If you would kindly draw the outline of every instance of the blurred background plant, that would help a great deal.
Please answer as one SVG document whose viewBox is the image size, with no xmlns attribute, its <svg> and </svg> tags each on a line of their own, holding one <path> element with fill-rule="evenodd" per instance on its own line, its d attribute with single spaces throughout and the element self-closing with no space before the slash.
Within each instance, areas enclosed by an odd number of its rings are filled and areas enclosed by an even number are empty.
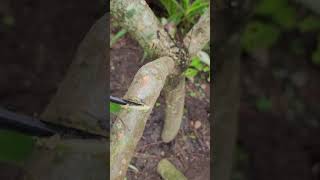
<svg viewBox="0 0 320 180">
<path fill-rule="evenodd" d="M 316 33 L 320 37 L 320 32 L 319 34 L 320 26 L 320 18 L 312 13 L 299 11 L 297 5 L 289 2 L 289 0 L 261 0 L 257 2 L 257 3 L 253 11 L 253 16 L 252 20 L 248 23 L 242 35 L 242 41 L 241 39 L 243 50 L 249 53 L 252 53 L 257 50 L 265 49 L 269 49 L 273 47 L 277 42 L 282 35 L 294 32 L 304 35 L 307 33 Z M 291 42 L 288 42 L 288 45 L 291 45 L 291 49 L 297 53 L 302 53 L 300 51 L 305 49 L 297 47 L 297 45 L 302 43 L 299 41 L 299 37 L 294 37 Z M 320 63 L 320 45 L 312 50 L 312 62 L 319 65 Z M 320 44 L 320 39 L 318 37 L 318 44 Z"/>
</svg>

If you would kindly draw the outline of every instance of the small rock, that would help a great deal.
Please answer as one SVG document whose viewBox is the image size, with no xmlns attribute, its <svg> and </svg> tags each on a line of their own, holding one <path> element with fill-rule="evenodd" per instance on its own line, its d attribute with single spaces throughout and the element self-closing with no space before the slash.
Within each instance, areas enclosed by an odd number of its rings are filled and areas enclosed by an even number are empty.
<svg viewBox="0 0 320 180">
<path fill-rule="evenodd" d="M 202 84 L 201 87 L 204 91 L 205 90 L 207 86 L 205 85 L 207 84 Z"/>
<path fill-rule="evenodd" d="M 163 151 L 161 151 L 160 155 L 163 156 L 165 155 L 165 152 Z"/>
<path fill-rule="evenodd" d="M 199 121 L 195 121 L 194 126 L 195 129 L 199 129 L 201 127 L 202 123 Z"/>
</svg>

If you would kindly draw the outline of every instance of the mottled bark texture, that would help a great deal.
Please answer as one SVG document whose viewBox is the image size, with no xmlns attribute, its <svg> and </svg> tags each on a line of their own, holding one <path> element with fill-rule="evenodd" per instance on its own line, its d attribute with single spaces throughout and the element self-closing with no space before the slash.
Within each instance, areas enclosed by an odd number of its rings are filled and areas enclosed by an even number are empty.
<svg viewBox="0 0 320 180">
<path fill-rule="evenodd" d="M 169 142 L 173 140 L 178 133 L 182 120 L 184 108 L 185 88 L 185 77 L 180 75 L 172 75 L 168 80 L 165 87 L 165 97 L 166 101 L 164 126 L 161 137 L 164 142 Z M 189 64 L 190 59 L 208 43 L 210 39 L 210 14 L 208 9 L 201 17 L 191 30 L 189 31 L 184 39 L 184 44 L 188 49 L 189 55 L 188 60 L 185 64 Z"/>
<path fill-rule="evenodd" d="M 166 104 L 165 109 L 165 115 L 164 126 L 163 128 L 161 137 L 164 142 L 169 142 L 173 140 L 175 138 L 179 131 L 183 115 L 184 108 L 185 92 L 185 77 L 181 75 L 181 76 L 174 78 L 168 78 L 168 80 L 165 88 L 164 89 L 165 100 Z"/>
<path fill-rule="evenodd" d="M 111 13 L 112 17 L 116 19 L 118 23 L 121 27 L 126 29 L 139 43 L 145 51 L 152 55 L 159 57 L 164 56 L 168 56 L 169 50 L 172 45 L 174 45 L 170 38 L 164 30 L 161 24 L 148 5 L 144 0 L 110 0 Z"/>
<path fill-rule="evenodd" d="M 157 168 L 157 172 L 159 173 L 164 180 L 187 180 L 187 179 L 172 163 L 166 159 L 162 159 L 158 164 Z"/>
<path fill-rule="evenodd" d="M 111 14 L 121 27 L 126 29 L 138 42 L 147 53 L 155 58 L 163 57 L 153 62 L 148 64 L 139 71 L 124 98 L 141 101 L 146 105 L 142 107 L 129 106 L 120 112 L 116 121 L 111 130 L 111 180 L 124 179 L 127 169 L 137 143 L 142 135 L 146 121 L 161 90 L 165 83 L 166 76 L 171 75 L 167 79 L 165 96 L 166 100 L 166 116 L 165 125 L 162 136 L 165 142 L 171 141 L 177 134 L 181 123 L 184 105 L 185 78 L 181 73 L 187 68 L 190 61 L 190 57 L 184 49 L 176 46 L 162 26 L 150 8 L 144 0 L 110 0 Z M 209 10 L 208 10 L 193 29 L 189 33 L 184 42 L 188 48 L 190 43 L 190 49 L 194 48 L 191 52 L 199 51 L 204 45 L 208 43 L 210 35 Z M 157 77 L 164 77 L 164 79 L 157 79 Z M 151 82 L 150 78 L 154 79 Z"/>
<path fill-rule="evenodd" d="M 146 122 L 159 95 L 165 83 L 166 77 L 174 70 L 174 63 L 172 59 L 168 57 L 162 57 L 141 67 L 135 76 L 125 96 L 125 98 L 138 101 L 143 103 L 143 106 L 132 106 L 132 105 L 124 107 L 119 113 L 112 127 L 111 134 L 111 149 L 110 174 L 111 180 L 123 180 L 126 174 L 128 166 L 135 150 L 136 146 L 142 135 Z"/>
<path fill-rule="evenodd" d="M 107 112 L 105 98 L 107 94 L 106 78 L 107 74 L 106 65 L 107 36 L 107 30 L 109 29 L 107 25 L 107 14 L 106 14 L 94 24 L 81 43 L 76 54 L 75 59 L 71 65 L 65 78 L 61 84 L 56 94 L 41 116 L 42 119 L 72 127 L 81 129 L 95 133 L 106 135 Z"/>
<path fill-rule="evenodd" d="M 191 57 L 195 55 L 204 48 L 204 47 L 210 40 L 210 9 L 208 9 L 200 18 L 199 20 L 187 34 L 185 38 L 184 39 L 184 44 L 188 49 L 188 51 Z"/>
<path fill-rule="evenodd" d="M 106 58 L 107 42 L 109 42 L 107 38 L 109 28 L 107 24 L 108 15 L 106 14 L 94 24 L 81 43 L 75 58 L 64 80 L 59 88 L 57 93 L 40 117 L 53 122 L 105 135 L 108 134 L 102 125 L 107 123 L 107 112 L 105 99 L 106 97 Z M 26 180 L 57 180 L 68 179 L 87 180 L 91 179 L 100 180 L 106 180 L 108 176 L 109 161 L 108 160 L 109 153 L 106 149 L 106 139 L 62 139 L 56 135 L 50 138 L 38 139 L 32 156 L 26 163 L 24 168 L 27 173 Z"/>
</svg>

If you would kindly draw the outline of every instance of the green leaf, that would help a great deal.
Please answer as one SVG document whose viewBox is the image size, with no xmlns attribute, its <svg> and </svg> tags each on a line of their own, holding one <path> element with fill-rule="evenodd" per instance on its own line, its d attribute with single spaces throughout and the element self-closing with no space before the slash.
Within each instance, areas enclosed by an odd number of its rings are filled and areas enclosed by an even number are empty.
<svg viewBox="0 0 320 180">
<path fill-rule="evenodd" d="M 168 14 L 170 17 L 178 13 L 179 13 L 183 12 L 183 8 L 180 5 L 176 0 L 160 0 L 161 4 L 164 6 L 168 13 Z"/>
<path fill-rule="evenodd" d="M 188 9 L 190 5 L 190 1 L 188 0 L 182 0 L 182 6 L 184 10 Z"/>
<path fill-rule="evenodd" d="M 183 13 L 177 13 L 173 15 L 168 18 L 169 21 L 172 22 L 177 25 L 180 23 L 183 17 Z"/>
<path fill-rule="evenodd" d="M 198 71 L 198 70 L 192 68 L 188 68 L 184 73 L 186 77 L 191 78 L 195 77 L 197 75 Z"/>
<path fill-rule="evenodd" d="M 291 6 L 287 0 L 260 0 L 255 9 L 255 14 L 264 16 L 269 17 L 276 23 L 282 27 L 286 29 L 290 29 L 294 27 L 297 23 L 297 18 L 296 9 L 292 6 Z"/>
<path fill-rule="evenodd" d="M 298 27 L 301 32 L 306 32 L 315 31 L 320 29 L 320 19 L 314 16 L 309 16 L 305 18 L 299 23 Z"/>
<path fill-rule="evenodd" d="M 117 104 L 110 102 L 110 112 L 116 114 L 114 113 L 118 113 L 120 111 L 121 107 L 119 104 Z"/>
<path fill-rule="evenodd" d="M 0 161 L 4 161 L 5 162 L 21 164 L 25 160 L 31 155 L 35 142 L 35 141 L 31 136 L 27 136 L 23 134 L 17 132 L 6 130 L 0 130 L 0 142 L 1 146 L 0 151 Z"/>
<path fill-rule="evenodd" d="M 205 67 L 204 66 L 198 57 L 194 57 L 191 62 L 190 65 L 192 67 L 193 67 L 199 71 L 203 71 L 201 70 Z"/>
<path fill-rule="evenodd" d="M 256 103 L 256 106 L 259 111 L 270 111 L 272 107 L 272 102 L 268 99 L 266 97 L 262 97 L 258 99 Z"/>
<path fill-rule="evenodd" d="M 242 46 L 245 50 L 250 52 L 250 51 L 261 48 L 264 49 L 270 48 L 277 40 L 280 34 L 280 30 L 275 26 L 271 24 L 264 23 L 257 21 L 256 22 L 252 22 L 247 25 L 245 30 L 241 38 L 241 42 Z"/>
<path fill-rule="evenodd" d="M 201 15 L 205 9 L 209 6 L 209 3 L 198 2 L 198 3 L 196 2 L 192 4 L 191 7 L 189 7 L 185 13 L 187 17 L 187 18 L 191 18 L 197 15 Z"/>
<path fill-rule="evenodd" d="M 2 20 L 5 25 L 9 26 L 13 26 L 15 24 L 15 20 L 13 16 L 3 16 L 3 19 Z"/>
<path fill-rule="evenodd" d="M 210 71 L 210 67 L 208 66 L 207 66 L 203 68 L 203 72 L 207 72 Z"/>
<path fill-rule="evenodd" d="M 287 0 L 260 0 L 257 4 L 254 11 L 255 11 L 255 14 L 262 15 L 271 15 L 276 12 L 280 10 L 281 8 L 286 7 L 288 3 Z"/>
<path fill-rule="evenodd" d="M 320 65 L 320 44 L 319 42 L 318 49 L 317 47 L 316 52 L 315 50 L 312 54 L 312 62 L 317 65 Z"/>
<path fill-rule="evenodd" d="M 290 29 L 294 28 L 297 24 L 297 17 L 295 8 L 291 7 L 292 6 L 289 6 L 281 8 L 281 10 L 277 11 L 272 15 L 272 19 L 273 19 L 275 23 L 279 24 L 281 26 L 286 29 Z"/>
<path fill-rule="evenodd" d="M 127 33 L 127 30 L 123 29 L 122 29 L 118 32 L 117 33 L 117 34 L 112 37 L 110 41 L 110 47 L 111 47 L 121 38 Z"/>
</svg>

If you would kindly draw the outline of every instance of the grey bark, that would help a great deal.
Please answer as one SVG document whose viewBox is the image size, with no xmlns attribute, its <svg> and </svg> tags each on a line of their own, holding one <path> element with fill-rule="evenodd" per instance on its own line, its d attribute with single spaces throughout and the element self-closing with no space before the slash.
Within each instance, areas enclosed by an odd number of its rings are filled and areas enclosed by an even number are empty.
<svg viewBox="0 0 320 180">
<path fill-rule="evenodd" d="M 172 75 L 168 80 L 165 87 L 165 93 L 164 93 L 166 101 L 165 114 L 164 126 L 161 137 L 164 142 L 169 142 L 173 140 L 178 133 L 182 121 L 184 108 L 185 88 L 185 77 L 180 75 Z M 210 40 L 210 14 L 209 8 L 200 18 L 198 21 L 188 33 L 184 39 L 184 46 L 188 48 L 189 55 L 188 60 L 185 64 L 189 64 L 191 57 L 195 56 L 197 52 L 201 50 Z"/>
<path fill-rule="evenodd" d="M 132 37 L 137 40 L 144 50 L 156 57 L 163 57 L 157 60 L 157 64 L 149 63 L 149 70 L 145 67 L 141 68 L 144 70 L 139 71 L 131 85 L 125 97 L 134 100 L 141 101 L 145 104 L 142 109 L 134 106 L 129 106 L 120 112 L 116 121 L 111 130 L 111 179 L 123 179 L 126 174 L 127 168 L 137 143 L 142 135 L 146 121 L 159 94 L 165 82 L 163 78 L 158 79 L 157 77 L 167 77 L 170 73 L 170 81 L 175 83 L 167 83 L 167 105 L 170 104 L 166 109 L 166 117 L 172 118 L 175 112 L 179 112 L 176 118 L 177 122 L 174 127 L 175 132 L 170 135 L 171 140 L 177 133 L 180 126 L 183 111 L 184 89 L 184 78 L 181 73 L 188 64 L 190 59 L 186 54 L 186 52 L 178 47 L 175 47 L 167 32 L 166 33 L 160 23 L 144 0 L 111 0 L 111 13 L 120 26 L 128 30 Z M 205 17 L 200 20 L 201 24 L 206 27 L 196 26 L 195 34 L 191 34 L 198 41 L 191 41 L 192 47 L 196 47 L 199 42 L 199 49 L 206 44 L 209 39 L 209 12 L 206 12 Z M 145 77 L 141 75 L 142 72 L 151 73 L 148 77 L 154 79 L 154 83 L 148 82 L 145 90 L 143 83 Z M 182 97 L 178 99 L 172 98 L 175 96 Z M 177 111 L 170 107 L 176 107 Z M 203 34 L 204 38 L 200 38 Z"/>
<path fill-rule="evenodd" d="M 182 120 L 184 110 L 185 90 L 185 77 L 183 76 L 179 76 L 175 78 L 169 78 L 167 82 L 165 89 L 164 87 L 165 103 L 166 101 L 165 108 L 165 113 L 164 126 L 162 132 L 161 137 L 164 142 L 169 142 L 173 140 L 175 138 L 179 131 Z M 178 82 L 173 82 L 176 81 Z"/>
<path fill-rule="evenodd" d="M 166 77 L 174 70 L 174 63 L 172 59 L 168 57 L 162 57 L 145 65 L 138 71 L 125 96 L 125 98 L 139 101 L 143 103 L 143 106 L 133 106 L 131 105 L 123 107 L 119 113 L 112 127 L 111 134 L 111 147 L 110 176 L 111 180 L 123 180 L 126 174 L 128 166 L 135 150 L 136 146 L 142 135 L 146 122 L 159 95 L 165 83 Z"/>
</svg>

